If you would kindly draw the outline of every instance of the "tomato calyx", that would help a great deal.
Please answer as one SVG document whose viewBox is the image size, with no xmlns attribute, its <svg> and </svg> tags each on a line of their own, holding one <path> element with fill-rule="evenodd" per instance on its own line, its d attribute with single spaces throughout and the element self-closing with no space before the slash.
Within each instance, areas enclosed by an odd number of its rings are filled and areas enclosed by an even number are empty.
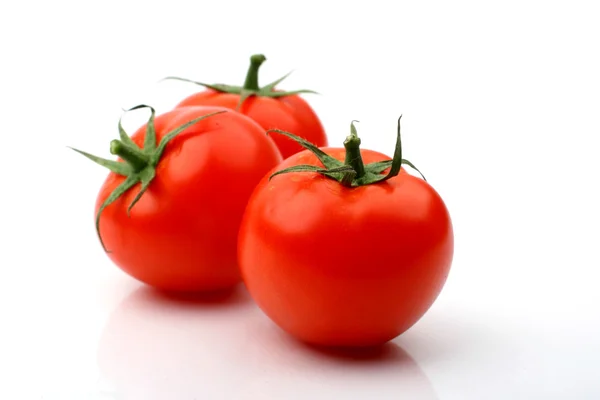
<svg viewBox="0 0 600 400">
<path fill-rule="evenodd" d="M 131 210 L 147 190 L 150 184 L 156 175 L 156 168 L 168 143 L 184 130 L 202 120 L 210 116 L 226 112 L 226 110 L 210 113 L 194 119 L 176 128 L 164 136 L 157 145 L 154 122 L 155 116 L 155 108 L 145 105 L 138 105 L 126 111 L 131 111 L 144 108 L 151 109 L 151 115 L 146 125 L 146 129 L 143 148 L 137 146 L 123 128 L 120 118 L 118 125 L 120 140 L 112 140 L 110 144 L 110 153 L 119 157 L 124 161 L 115 161 L 99 157 L 71 147 L 71 149 L 77 152 L 114 173 L 127 178 L 118 186 L 114 190 L 101 205 L 96 216 L 96 230 L 102 246 L 105 252 L 109 253 L 104 244 L 99 230 L 100 218 L 102 211 L 136 184 L 141 183 L 140 190 L 128 207 L 127 214 L 129 218 Z"/>
<path fill-rule="evenodd" d="M 305 89 L 286 91 L 275 90 L 275 87 L 291 74 L 291 72 L 276 80 L 262 87 L 259 86 L 258 79 L 258 72 L 262 64 L 266 61 L 266 57 L 261 54 L 255 54 L 250 57 L 250 65 L 243 86 L 238 86 L 222 84 L 210 84 L 177 77 L 167 77 L 163 79 L 177 80 L 191 83 L 223 93 L 239 94 L 240 97 L 237 108 L 241 107 L 244 101 L 251 96 L 276 98 L 304 93 L 310 93 L 317 94 L 317 92 L 311 90 Z"/>
<path fill-rule="evenodd" d="M 308 141 L 289 132 L 276 129 L 267 130 L 267 133 L 273 132 L 287 136 L 315 155 L 323 165 L 323 167 L 311 165 L 298 165 L 283 169 L 272 174 L 269 180 L 277 175 L 296 172 L 314 172 L 339 182 L 346 187 L 358 187 L 383 182 L 398 175 L 403 164 L 407 165 L 414 169 L 426 180 L 423 174 L 409 161 L 402 158 L 402 152 L 400 122 L 402 115 L 398 120 L 396 145 L 393 159 L 364 164 L 361 156 L 360 147 L 361 141 L 358 136 L 354 121 L 351 122 L 351 132 L 344 142 L 346 153 L 344 163 L 327 154 L 316 146 Z M 389 169 L 388 173 L 384 175 L 382 173 Z"/>
</svg>

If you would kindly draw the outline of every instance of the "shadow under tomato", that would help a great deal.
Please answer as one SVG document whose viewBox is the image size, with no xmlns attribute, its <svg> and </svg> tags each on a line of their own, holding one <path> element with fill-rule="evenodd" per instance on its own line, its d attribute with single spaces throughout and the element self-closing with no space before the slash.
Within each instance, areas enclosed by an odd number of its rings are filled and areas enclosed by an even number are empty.
<svg viewBox="0 0 600 400">
<path fill-rule="evenodd" d="M 239 362 L 260 366 L 264 379 L 278 384 L 253 384 L 259 387 L 254 394 L 263 398 L 305 399 L 312 398 L 351 398 L 362 399 L 373 398 L 373 394 L 377 393 L 377 398 L 401 398 L 425 400 L 438 400 L 437 395 L 429 379 L 411 355 L 396 343 L 389 342 L 380 346 L 360 348 L 337 348 L 316 346 L 297 340 L 280 329 L 262 314 L 256 314 L 249 320 L 247 330 L 250 336 Z M 291 392 L 289 388 L 299 388 L 297 393 Z"/>
<path fill-rule="evenodd" d="M 231 384 L 227 379 L 235 363 L 236 349 L 232 347 L 238 334 L 243 328 L 243 315 L 254 306 L 244 286 L 240 285 L 229 290 L 199 294 L 174 294 L 143 286 L 134 291 L 119 304 L 109 317 L 98 344 L 97 361 L 104 384 L 124 399 L 157 400 L 197 398 L 206 398 L 203 394 L 206 390 L 226 390 Z"/>
<path fill-rule="evenodd" d="M 300 342 L 299 346 L 305 347 L 307 351 L 311 351 L 324 357 L 343 362 L 368 363 L 376 363 L 397 362 L 403 360 L 410 362 L 414 362 L 410 356 L 396 344 L 391 342 L 378 346 L 356 348 L 344 347 L 324 347 Z"/>
<path fill-rule="evenodd" d="M 374 392 L 381 398 L 403 398 L 437 400 L 436 395 L 427 377 L 412 357 L 396 344 L 391 342 L 380 347 L 357 350 L 322 348 L 301 343 L 277 328 L 253 303 L 243 285 L 229 291 L 199 295 L 177 295 L 162 292 L 146 287 L 139 288 L 123 300 L 110 316 L 102 333 L 98 346 L 97 359 L 102 378 L 107 387 L 120 398 L 130 400 L 163 400 L 201 398 L 251 399 L 258 398 L 288 399 L 327 398 L 371 398 Z"/>
<path fill-rule="evenodd" d="M 137 301 L 158 302 L 178 304 L 184 306 L 211 306 L 228 307 L 252 301 L 244 286 L 240 284 L 230 288 L 206 292 L 185 292 L 181 293 L 177 292 L 164 291 L 146 286 L 141 287 L 136 295 Z"/>
</svg>

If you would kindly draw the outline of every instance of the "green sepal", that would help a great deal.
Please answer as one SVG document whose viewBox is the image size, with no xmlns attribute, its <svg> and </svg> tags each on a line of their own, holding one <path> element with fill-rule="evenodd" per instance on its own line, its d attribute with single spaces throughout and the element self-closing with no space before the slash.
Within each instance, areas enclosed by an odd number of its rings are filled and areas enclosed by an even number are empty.
<svg viewBox="0 0 600 400">
<path fill-rule="evenodd" d="M 350 187 L 355 186 L 357 185 L 353 185 L 354 181 L 356 177 L 357 173 L 356 173 L 353 168 L 349 173 L 344 174 L 339 181 L 343 186 Z"/>
<path fill-rule="evenodd" d="M 240 86 L 233 86 L 222 84 L 209 84 L 184 78 L 176 77 L 169 76 L 162 79 L 163 80 L 176 80 L 194 84 L 210 89 L 220 92 L 239 94 L 241 93 L 242 87 Z"/>
<path fill-rule="evenodd" d="M 312 152 L 323 164 L 327 169 L 340 167 L 344 165 L 344 163 L 327 154 L 312 143 L 305 139 L 288 132 L 282 130 L 276 129 L 267 130 L 267 135 L 271 132 L 275 132 L 283 135 L 295 141 L 303 147 L 308 150 Z"/>
<path fill-rule="evenodd" d="M 243 89 L 243 87 L 239 94 L 240 96 L 239 100 L 236 106 L 236 111 L 239 111 L 241 108 L 246 99 L 252 96 L 257 94 L 257 92 L 251 90 Z"/>
<path fill-rule="evenodd" d="M 402 162 L 402 155 L 401 134 L 400 123 L 402 115 L 398 118 L 397 129 L 397 135 L 395 149 L 394 154 L 390 168 L 388 174 L 377 180 L 374 182 L 384 181 L 396 176 L 397 176 L 401 168 Z"/>
<path fill-rule="evenodd" d="M 386 170 L 390 168 L 392 163 L 392 160 L 386 160 L 384 161 L 380 161 L 371 163 L 366 165 L 370 172 L 374 173 L 379 174 Z"/>
<path fill-rule="evenodd" d="M 262 87 L 258 86 L 258 72 L 261 65 L 267 59 L 261 54 L 255 54 L 250 57 L 250 66 L 247 72 L 246 78 L 244 85 L 240 86 L 221 84 L 211 84 L 173 76 L 166 77 L 161 80 L 176 80 L 194 84 L 223 93 L 237 94 L 241 97 L 235 109 L 239 109 L 248 98 L 252 96 L 276 98 L 301 94 L 305 93 L 318 94 L 318 92 L 307 89 L 303 89 L 287 91 L 274 91 L 275 87 L 288 77 L 292 72 L 287 73 L 282 77 Z"/>
<path fill-rule="evenodd" d="M 131 146 L 136 146 L 136 145 L 128 134 L 127 134 L 122 125 L 122 118 L 120 118 L 118 123 L 118 127 L 120 139 L 124 144 Z"/>
<path fill-rule="evenodd" d="M 290 75 L 294 71 L 290 71 L 290 72 L 270 83 L 266 85 L 261 88 L 261 91 L 268 92 L 272 92 L 274 88 L 278 85 Z"/>
<path fill-rule="evenodd" d="M 276 98 L 301 94 L 319 94 L 319 92 L 308 89 L 302 89 L 287 91 L 274 91 L 275 87 L 270 84 L 260 88 L 259 90 L 253 90 L 245 89 L 241 86 L 221 84 L 211 84 L 173 76 L 162 78 L 162 80 L 176 80 L 197 85 L 223 93 L 235 94 L 240 95 L 240 100 L 238 104 L 238 108 L 248 98 L 252 96 Z M 273 82 L 274 83 L 280 83 L 287 75 Z"/>
<path fill-rule="evenodd" d="M 374 162 L 366 165 L 368 166 L 370 172 L 376 173 L 380 173 L 391 167 L 392 160 L 386 160 L 384 161 Z M 423 179 L 423 180 L 427 181 L 427 180 L 421 171 L 412 163 L 408 160 L 402 158 L 402 164 L 407 165 L 417 171 Z"/>
<path fill-rule="evenodd" d="M 138 181 L 137 176 L 131 175 L 126 178 L 120 185 L 116 187 L 113 191 L 102 204 L 99 209 L 97 213 L 95 222 L 96 230 L 98 236 L 103 249 L 108 253 L 110 252 L 105 246 L 102 238 L 100 234 L 100 217 L 105 208 L 111 204 L 115 201 L 128 190 L 135 185 Z"/>
<path fill-rule="evenodd" d="M 409 161 L 405 159 L 402 159 L 402 164 L 408 165 L 410 167 L 415 170 L 420 174 L 424 181 L 428 181 L 427 180 L 424 175 L 414 164 Z"/>
<path fill-rule="evenodd" d="M 117 174 L 127 176 L 133 172 L 131 166 L 125 163 L 112 160 L 105 159 L 71 147 L 69 148 L 83 155 L 89 159 L 102 166 Z"/>
<path fill-rule="evenodd" d="M 155 109 L 150 106 L 151 115 L 147 123 L 143 150 L 145 153 L 150 154 L 156 149 L 156 135 L 154 122 L 155 118 Z"/>
<path fill-rule="evenodd" d="M 330 176 L 334 177 L 338 174 L 343 175 L 346 173 L 355 173 L 351 166 L 343 166 L 335 168 L 329 169 L 319 167 L 312 165 L 304 164 L 290 167 L 277 171 L 270 175 L 269 180 L 271 180 L 274 176 L 287 173 L 296 172 L 316 172 L 321 174 Z"/>
<path fill-rule="evenodd" d="M 426 180 L 423 174 L 418 170 L 414 164 L 407 160 L 402 158 L 402 152 L 400 122 L 401 116 L 398 120 L 397 137 L 393 159 L 375 162 L 363 165 L 359 148 L 360 142 L 354 124 L 355 120 L 351 122 L 351 133 L 344 143 L 347 154 L 345 164 L 330 156 L 313 144 L 302 138 L 291 133 L 276 129 L 270 130 L 266 133 L 274 132 L 284 135 L 293 140 L 314 154 L 322 163 L 323 167 L 307 165 L 300 165 L 287 168 L 272 174 L 269 179 L 281 174 L 297 172 L 314 172 L 339 182 L 343 185 L 349 187 L 358 187 L 383 182 L 398 175 L 403 164 L 407 165 L 414 169 Z M 386 169 L 390 169 L 387 174 L 381 175 Z"/>
<path fill-rule="evenodd" d="M 141 184 L 140 190 L 137 195 L 136 195 L 127 209 L 127 216 L 130 217 L 131 210 L 134 206 L 140 199 L 147 190 L 150 184 L 156 175 L 156 171 L 155 167 L 149 166 L 142 170 L 139 174 L 139 180 Z"/>
<path fill-rule="evenodd" d="M 184 130 L 202 120 L 211 116 L 227 112 L 227 110 L 222 110 L 211 113 L 202 116 L 194 119 L 176 128 L 172 131 L 165 135 L 160 142 L 155 151 L 151 156 L 151 162 L 156 166 L 160 160 L 165 149 L 168 143 Z"/>
<path fill-rule="evenodd" d="M 154 122 L 155 116 L 154 108 L 144 105 L 140 105 L 125 111 L 130 111 L 148 107 L 152 111 L 147 123 L 144 141 L 144 148 L 140 149 L 127 134 L 123 128 L 120 119 L 118 126 L 120 140 L 112 140 L 111 145 L 111 152 L 122 158 L 124 162 L 110 160 L 95 156 L 80 150 L 70 147 L 73 150 L 83 155 L 89 159 L 113 172 L 126 178 L 120 185 L 115 188 L 101 205 L 97 213 L 95 226 L 101 244 L 105 252 L 110 252 L 105 246 L 100 233 L 100 217 L 105 208 L 114 202 L 137 183 L 141 183 L 140 190 L 127 208 L 127 216 L 129 217 L 132 209 L 148 189 L 156 174 L 156 168 L 168 143 L 187 128 L 208 117 L 227 112 L 227 109 L 207 114 L 194 119 L 176 128 L 164 136 L 158 145 L 156 145 L 156 135 Z"/>
<path fill-rule="evenodd" d="M 287 96 L 300 94 L 305 93 L 315 94 L 319 94 L 318 92 L 311 90 L 307 89 L 303 89 L 288 91 L 274 91 L 275 88 L 293 72 L 291 71 L 286 74 L 280 78 L 260 88 L 258 92 L 258 96 L 276 98 Z"/>
<path fill-rule="evenodd" d="M 302 90 L 284 91 L 278 91 L 264 92 L 260 91 L 257 95 L 263 97 L 267 97 L 276 98 L 295 95 L 300 94 L 306 93 L 315 94 L 319 94 L 318 92 L 310 90 L 304 89 L 300 89 Z"/>
</svg>

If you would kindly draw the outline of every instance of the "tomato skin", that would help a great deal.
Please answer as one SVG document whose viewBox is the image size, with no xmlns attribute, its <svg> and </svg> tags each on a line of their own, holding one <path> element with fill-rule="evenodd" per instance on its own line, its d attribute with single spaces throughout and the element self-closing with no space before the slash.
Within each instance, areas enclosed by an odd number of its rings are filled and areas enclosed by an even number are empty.
<svg viewBox="0 0 600 400">
<path fill-rule="evenodd" d="M 289 173 L 276 176 L 269 182 L 267 175 L 257 186 L 249 201 L 240 230 L 238 256 L 243 279 L 250 294 L 264 313 L 281 328 L 302 341 L 325 346 L 369 346 L 382 344 L 398 336 L 417 322 L 431 306 L 441 291 L 448 276 L 453 255 L 453 229 L 448 211 L 441 197 L 428 183 L 407 173 L 402 169 L 399 175 L 385 182 L 349 189 L 337 182 L 314 173 Z M 290 157 L 271 172 L 299 164 L 321 165 L 313 154 L 306 151 Z M 368 150 L 361 150 L 365 163 L 390 159 L 385 155 Z M 344 161 L 345 149 L 324 148 L 325 153 Z"/>
<path fill-rule="evenodd" d="M 170 291 L 194 291 L 215 290 L 235 285 L 240 279 L 236 258 L 237 232 L 247 200 L 255 186 L 266 172 L 281 162 L 281 157 L 273 143 L 266 137 L 262 128 L 252 120 L 240 114 L 227 111 L 207 118 L 186 129 L 168 144 L 156 169 L 156 177 L 127 217 L 127 208 L 139 191 L 139 183 L 103 210 L 100 220 L 100 233 L 112 261 L 129 275 L 151 286 Z M 223 109 L 218 107 L 187 107 L 170 111 L 155 118 L 157 142 L 167 133 L 193 119 Z M 96 214 L 106 198 L 126 178 L 111 172 L 101 188 L 95 206 Z M 145 124 L 132 135 L 132 140 L 139 146 L 144 146 Z"/>
<path fill-rule="evenodd" d="M 237 111 L 250 117 L 266 130 L 273 129 L 278 129 L 290 132 L 305 139 L 318 146 L 328 146 L 328 140 L 323 125 L 314 111 L 304 99 L 297 95 L 290 95 L 277 98 L 258 96 L 249 96 Z M 237 108 L 241 95 L 221 92 L 208 89 L 189 96 L 180 102 L 176 107 L 180 107 L 200 105 L 205 106 L 209 105 L 224 107 L 234 110 Z M 271 139 L 275 142 L 284 159 L 304 149 L 299 144 L 281 135 L 271 135 Z"/>
</svg>

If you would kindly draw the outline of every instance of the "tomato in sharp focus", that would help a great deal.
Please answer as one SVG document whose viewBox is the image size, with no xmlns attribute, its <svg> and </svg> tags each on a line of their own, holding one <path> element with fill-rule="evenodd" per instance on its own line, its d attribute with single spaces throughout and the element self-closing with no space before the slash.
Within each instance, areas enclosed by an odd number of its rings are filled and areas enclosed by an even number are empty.
<svg viewBox="0 0 600 400">
<path fill-rule="evenodd" d="M 343 148 L 317 148 L 297 138 L 308 149 L 285 160 L 260 181 L 249 201 L 240 230 L 238 256 L 243 279 L 250 294 L 267 316 L 286 332 L 305 342 L 326 346 L 370 346 L 382 344 L 396 337 L 408 329 L 422 317 L 438 297 L 448 276 L 453 255 L 453 231 L 449 213 L 440 195 L 425 180 L 407 173 L 400 164 L 414 165 L 402 158 L 399 120 L 397 143 L 393 160 L 377 151 L 359 150 L 360 140 L 352 123 L 352 133 L 346 140 Z M 294 135 L 279 131 L 290 138 Z"/>
<path fill-rule="evenodd" d="M 264 55 L 259 54 L 251 56 L 250 65 L 245 82 L 243 86 L 235 86 L 219 84 L 206 84 L 198 82 L 193 82 L 203 86 L 207 89 L 191 95 L 180 102 L 176 107 L 203 105 L 220 106 L 235 110 L 253 119 L 266 130 L 273 129 L 279 129 L 291 132 L 319 146 L 327 146 L 328 140 L 323 125 L 314 110 L 304 99 L 298 96 L 302 93 L 313 93 L 309 90 L 282 91 L 275 88 L 287 75 L 261 88 L 258 81 L 258 71 L 261 65 L 266 59 Z M 299 144 L 283 136 L 272 137 L 284 159 L 303 149 Z M 188 80 L 170 77 L 169 79 Z"/>
<path fill-rule="evenodd" d="M 129 138 L 119 123 L 121 139 L 111 141 L 111 153 L 120 157 L 118 161 L 110 161 L 76 150 L 101 165 L 111 170 L 100 190 L 95 207 L 99 237 L 111 260 L 129 275 L 151 286 L 168 291 L 210 291 L 229 287 L 241 282 L 236 257 L 237 234 L 244 209 L 253 189 L 265 173 L 281 162 L 281 157 L 276 147 L 257 123 L 245 116 L 220 107 L 192 107 L 176 109 L 155 117 L 154 109 L 149 107 L 152 113 L 150 119 Z"/>
</svg>

